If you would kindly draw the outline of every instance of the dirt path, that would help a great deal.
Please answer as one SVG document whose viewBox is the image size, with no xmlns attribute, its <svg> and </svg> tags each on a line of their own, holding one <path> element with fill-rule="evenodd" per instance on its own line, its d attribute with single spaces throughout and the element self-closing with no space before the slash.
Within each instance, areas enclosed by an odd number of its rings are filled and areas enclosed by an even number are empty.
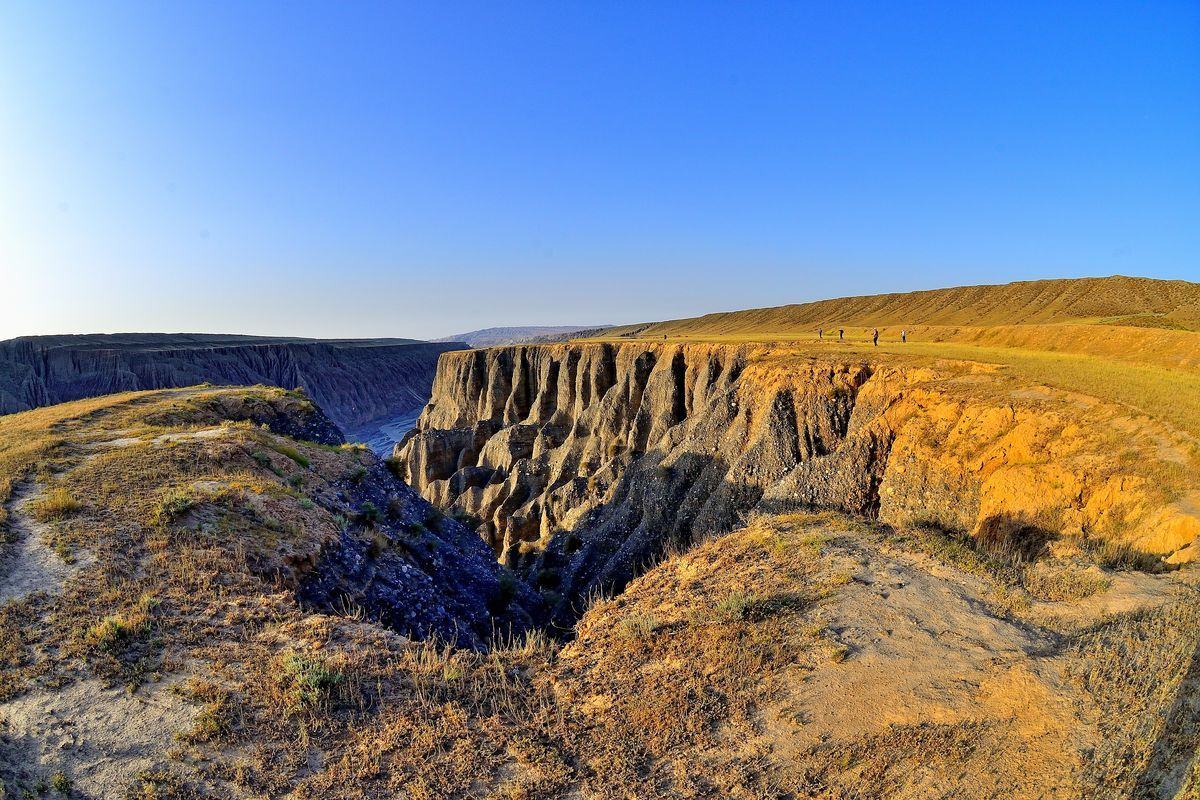
<svg viewBox="0 0 1200 800">
<path fill-rule="evenodd" d="M 84 559 L 72 564 L 65 563 L 45 542 L 46 525 L 35 520 L 26 508 L 41 492 L 40 486 L 30 481 L 19 485 L 13 493 L 8 509 L 10 530 L 14 538 L 12 543 L 0 546 L 0 604 L 21 599 L 34 592 L 58 593 L 67 578 L 85 565 Z"/>
<path fill-rule="evenodd" d="M 44 785 L 55 775 L 62 774 L 71 782 L 73 798 L 124 798 L 139 772 L 165 768 L 176 734 L 190 729 L 198 711 L 165 683 L 145 688 L 132 695 L 124 686 L 108 686 L 96 679 L 85 679 L 58 690 L 33 692 L 0 705 L 0 785 L 19 797 Z"/>
</svg>

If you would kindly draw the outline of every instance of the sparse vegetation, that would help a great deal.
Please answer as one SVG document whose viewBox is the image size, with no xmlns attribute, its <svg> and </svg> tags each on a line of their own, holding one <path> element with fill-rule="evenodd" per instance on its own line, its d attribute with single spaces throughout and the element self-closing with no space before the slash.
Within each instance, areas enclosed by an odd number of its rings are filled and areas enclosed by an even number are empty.
<svg viewBox="0 0 1200 800">
<path fill-rule="evenodd" d="M 56 487 L 49 490 L 41 497 L 30 503 L 30 510 L 38 519 L 44 522 L 62 519 L 79 511 L 82 507 L 82 503 L 75 499 L 66 487 Z"/>
<path fill-rule="evenodd" d="M 155 509 L 151 519 L 152 523 L 160 525 L 169 524 L 176 521 L 195 506 L 195 500 L 189 492 L 181 490 L 171 490 L 163 498 Z"/>
<path fill-rule="evenodd" d="M 735 590 L 719 599 L 715 606 L 719 618 L 728 622 L 735 622 L 743 620 L 747 617 L 753 607 L 759 599 L 746 591 Z"/>
<path fill-rule="evenodd" d="M 311 464 L 309 458 L 302 453 L 294 446 L 278 440 L 273 440 L 270 445 L 275 451 L 289 458 L 302 468 L 308 469 Z"/>
<path fill-rule="evenodd" d="M 359 518 L 362 523 L 368 526 L 374 526 L 382 520 L 383 515 L 375 504 L 369 500 L 363 502 L 359 512 Z"/>
<path fill-rule="evenodd" d="M 53 774 L 50 779 L 50 788 L 55 792 L 59 794 L 65 795 L 70 793 L 72 788 L 72 782 L 64 772 L 58 771 Z"/>
<path fill-rule="evenodd" d="M 620 622 L 620 629 L 626 637 L 647 639 L 653 636 L 660 626 L 659 620 L 651 614 L 635 614 L 623 618 Z"/>
<path fill-rule="evenodd" d="M 320 710 L 328 711 L 332 706 L 335 691 L 345 680 L 344 674 L 332 665 L 327 658 L 319 654 L 308 654 L 290 651 L 279 660 L 279 677 L 278 682 L 287 710 L 294 714 L 310 714 Z"/>
<path fill-rule="evenodd" d="M 1100 574 L 1073 564 L 1058 564 L 1047 562 L 1041 562 L 1029 566 L 1023 571 L 1022 581 L 1024 588 L 1034 597 L 1039 600 L 1055 602 L 1080 600 L 1107 589 L 1111 584 L 1110 580 Z"/>
</svg>

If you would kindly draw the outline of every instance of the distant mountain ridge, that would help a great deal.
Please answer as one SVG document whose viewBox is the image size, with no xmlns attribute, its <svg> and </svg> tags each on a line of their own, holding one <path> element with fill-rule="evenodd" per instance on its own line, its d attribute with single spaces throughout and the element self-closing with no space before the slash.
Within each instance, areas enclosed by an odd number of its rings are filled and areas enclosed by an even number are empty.
<svg viewBox="0 0 1200 800">
<path fill-rule="evenodd" d="M 59 336 L 32 336 L 0 341 L 0 413 L 10 413 L 83 398 L 124 391 L 179 387 L 205 383 L 240 385 L 266 384 L 286 388 L 303 387 L 344 432 L 372 421 L 414 413 L 428 400 L 439 355 L 465 347 L 461 342 L 433 343 L 402 339 L 313 339 L 206 334 L 131 333 Z"/>
<path fill-rule="evenodd" d="M 160 346 L 166 346 L 172 349 L 199 348 L 236 345 L 321 343 L 348 347 L 409 344 L 420 343 L 424 340 L 405 338 L 359 338 L 333 339 L 235 334 L 173 333 L 113 333 L 109 334 L 68 334 L 21 336 L 8 340 L 0 340 L 0 344 L 11 342 L 30 342 L 44 349 L 56 347 L 70 347 L 80 349 L 109 349 L 115 347 L 128 347 L 150 349 Z"/>
<path fill-rule="evenodd" d="M 791 305 L 707 314 L 703 316 L 611 328 L 604 335 L 720 335 L 770 333 L 842 326 L 874 327 L 915 325 L 986 326 L 1089 322 L 1200 331 L 1200 283 L 1119 276 L 1097 278 L 1059 279 L 1014 282 L 1006 284 L 955 287 L 911 292 L 838 298 Z"/>
<path fill-rule="evenodd" d="M 472 348 L 479 348 L 544 340 L 549 340 L 569 334 L 584 332 L 592 333 L 610 327 L 606 325 L 578 325 L 574 326 L 517 326 L 485 328 L 431 341 L 444 342 L 455 341 L 464 342 Z"/>
</svg>

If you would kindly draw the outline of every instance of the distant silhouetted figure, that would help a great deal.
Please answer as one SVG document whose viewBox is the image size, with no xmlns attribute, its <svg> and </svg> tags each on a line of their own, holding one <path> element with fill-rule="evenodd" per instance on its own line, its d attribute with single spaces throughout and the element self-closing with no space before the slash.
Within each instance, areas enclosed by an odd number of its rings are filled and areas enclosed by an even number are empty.
<svg viewBox="0 0 1200 800">
<path fill-rule="evenodd" d="M 823 339 L 823 329 L 819 329 L 818 331 L 819 339 Z"/>
<path fill-rule="evenodd" d="M 873 337 L 873 345 L 877 347 L 878 345 L 879 334 L 878 329 L 874 329 L 872 339 Z"/>
<path fill-rule="evenodd" d="M 844 329 L 839 328 L 839 341 L 843 341 L 844 339 Z"/>
<path fill-rule="evenodd" d="M 901 334 L 902 342 L 902 343 L 906 343 L 906 330 L 902 330 Z"/>
</svg>

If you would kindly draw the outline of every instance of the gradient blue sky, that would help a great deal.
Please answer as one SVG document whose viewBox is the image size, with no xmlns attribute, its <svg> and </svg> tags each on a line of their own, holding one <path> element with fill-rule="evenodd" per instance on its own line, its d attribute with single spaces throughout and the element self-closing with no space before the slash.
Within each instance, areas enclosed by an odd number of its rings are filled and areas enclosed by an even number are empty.
<svg viewBox="0 0 1200 800">
<path fill-rule="evenodd" d="M 325 336 L 434 336 L 498 324 L 629 322 L 835 296 L 1031 278 L 1121 273 L 1200 280 L 1200 2 L 703 3 L 689 2 L 404 3 L 2 2 L 0 20 L 0 335 L 133 330 L 208 331 Z"/>
</svg>

